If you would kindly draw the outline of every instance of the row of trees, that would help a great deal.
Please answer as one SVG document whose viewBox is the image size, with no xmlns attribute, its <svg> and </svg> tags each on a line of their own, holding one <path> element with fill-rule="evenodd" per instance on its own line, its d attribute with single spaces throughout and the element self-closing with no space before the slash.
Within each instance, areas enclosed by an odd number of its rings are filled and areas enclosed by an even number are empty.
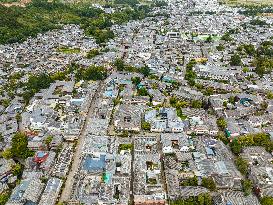
<svg viewBox="0 0 273 205">
<path fill-rule="evenodd" d="M 270 136 L 264 133 L 259 133 L 257 134 L 250 134 L 242 136 L 239 137 L 233 140 L 230 144 L 231 149 L 233 153 L 237 155 L 240 154 L 243 148 L 249 146 L 261 146 L 265 147 L 266 150 L 270 152 L 273 150 L 273 141 L 270 140 Z"/>
<path fill-rule="evenodd" d="M 273 8 L 271 7 L 269 7 L 265 5 L 249 5 L 244 7 L 246 8 L 243 10 L 239 10 L 239 13 L 247 16 L 256 16 L 262 13 L 273 13 Z"/>
<path fill-rule="evenodd" d="M 69 74 L 75 74 L 75 77 L 77 81 L 82 80 L 104 80 L 107 76 L 107 71 L 105 67 L 92 65 L 87 68 L 80 67 L 80 66 L 76 64 L 72 64 L 64 71 L 59 71 L 51 75 L 44 73 L 33 75 L 30 76 L 26 84 L 24 85 L 25 91 L 22 96 L 23 96 L 25 102 L 28 103 L 31 98 L 38 92 L 42 89 L 45 89 L 49 87 L 51 83 L 52 83 L 57 80 L 65 80 L 67 79 Z"/>
<path fill-rule="evenodd" d="M 135 72 L 136 72 L 140 73 L 144 75 L 144 77 L 148 77 L 151 73 L 151 72 L 148 66 L 144 66 L 140 68 L 137 68 L 127 64 L 121 59 L 119 58 L 117 58 L 113 64 L 113 65 L 116 69 L 118 71 Z"/>
<path fill-rule="evenodd" d="M 197 76 L 195 72 L 194 73 L 193 68 L 197 63 L 193 58 L 186 66 L 185 80 L 186 79 L 188 81 L 189 85 L 194 86 L 195 84 L 195 80 Z"/>
<path fill-rule="evenodd" d="M 201 181 L 201 186 L 206 188 L 210 190 L 211 191 L 216 191 L 217 189 L 216 185 L 212 177 L 203 177 Z M 180 183 L 181 186 L 198 186 L 198 180 L 197 176 L 196 176 L 189 178 L 185 180 Z"/>
<path fill-rule="evenodd" d="M 198 100 L 193 100 L 190 102 L 179 100 L 179 99 L 175 97 L 171 97 L 170 100 L 170 104 L 171 106 L 179 109 L 182 108 L 189 107 L 199 109 L 204 107 L 205 106 L 203 102 L 204 101 Z"/>
</svg>

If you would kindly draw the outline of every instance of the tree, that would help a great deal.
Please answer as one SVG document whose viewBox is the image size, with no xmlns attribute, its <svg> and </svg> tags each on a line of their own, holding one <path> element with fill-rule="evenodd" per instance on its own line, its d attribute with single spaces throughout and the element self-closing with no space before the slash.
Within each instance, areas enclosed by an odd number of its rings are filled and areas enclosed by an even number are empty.
<svg viewBox="0 0 273 205">
<path fill-rule="evenodd" d="M 124 138 L 130 137 L 129 136 L 129 135 L 128 131 L 123 131 L 120 136 Z"/>
<path fill-rule="evenodd" d="M 22 165 L 21 165 L 19 163 L 15 164 L 12 168 L 12 173 L 14 176 L 18 176 L 18 175 L 22 174 L 23 169 Z"/>
<path fill-rule="evenodd" d="M 229 99 L 229 103 L 233 104 L 234 105 L 236 101 L 236 97 L 234 96 L 230 96 Z"/>
<path fill-rule="evenodd" d="M 201 185 L 206 188 L 210 190 L 211 191 L 215 191 L 217 190 L 216 185 L 212 177 L 207 177 L 209 178 L 203 177 L 202 180 Z"/>
<path fill-rule="evenodd" d="M 12 150 L 8 148 L 2 152 L 1 155 L 4 159 L 8 159 L 7 160 L 12 158 L 13 156 L 12 152 L 10 151 Z"/>
<path fill-rule="evenodd" d="M 245 53 L 252 56 L 255 55 L 256 49 L 255 51 L 255 46 L 251 44 L 244 44 L 243 46 Z"/>
<path fill-rule="evenodd" d="M 266 95 L 267 98 L 269 99 L 273 99 L 273 92 L 272 91 L 268 91 Z"/>
<path fill-rule="evenodd" d="M 142 87 L 143 88 L 139 88 L 137 92 L 138 92 L 138 95 L 143 96 L 148 96 L 149 94 L 146 88 Z"/>
<path fill-rule="evenodd" d="M 9 192 L 4 192 L 0 194 L 0 205 L 5 205 L 7 202 L 9 198 L 11 193 Z"/>
<path fill-rule="evenodd" d="M 235 159 L 235 164 L 240 172 L 245 176 L 247 174 L 248 170 L 248 162 L 241 157 L 240 156 Z"/>
<path fill-rule="evenodd" d="M 188 81 L 189 85 L 194 86 L 195 82 L 195 77 L 196 79 L 197 75 L 193 70 L 193 67 L 198 63 L 193 59 L 191 59 L 189 63 L 186 66 L 185 80 L 186 79 Z"/>
<path fill-rule="evenodd" d="M 250 195 L 252 193 L 253 185 L 251 180 L 247 179 L 241 181 L 243 190 L 246 196 Z"/>
<path fill-rule="evenodd" d="M 33 155 L 33 153 L 32 151 L 28 149 L 28 139 L 26 135 L 22 133 L 18 132 L 12 137 L 11 146 L 11 152 L 13 156 L 13 158 L 25 159 Z"/>
<path fill-rule="evenodd" d="M 227 145 L 229 142 L 228 138 L 226 136 L 223 132 L 219 131 L 221 132 L 218 132 L 218 134 L 216 138 L 216 139 L 220 140 L 225 144 Z"/>
<path fill-rule="evenodd" d="M 151 128 L 151 126 L 149 122 L 147 122 L 143 121 L 141 124 L 142 129 L 145 130 L 150 130 Z"/>
<path fill-rule="evenodd" d="M 145 65 L 146 66 L 141 67 L 140 70 L 140 74 L 141 72 L 144 76 L 145 77 L 149 76 L 150 75 L 150 71 L 149 67 Z"/>
<path fill-rule="evenodd" d="M 191 107 L 194 108 L 198 108 L 198 109 L 202 108 L 203 102 L 199 100 L 193 100 L 191 103 Z"/>
<path fill-rule="evenodd" d="M 210 87 L 208 88 L 204 91 L 204 94 L 207 96 L 213 95 L 214 91 L 214 89 Z"/>
<path fill-rule="evenodd" d="M 93 81 L 100 80 L 104 80 L 107 76 L 107 71 L 104 67 L 100 66 L 98 66 L 92 65 L 83 72 L 83 79 L 86 80 L 95 80 Z"/>
<path fill-rule="evenodd" d="M 231 56 L 230 63 L 231 66 L 240 66 L 242 64 L 241 57 L 237 54 L 235 54 Z"/>
<path fill-rule="evenodd" d="M 268 103 L 265 101 L 263 101 L 260 105 L 261 110 L 265 111 L 268 107 Z"/>
<path fill-rule="evenodd" d="M 232 41 L 233 40 L 229 33 L 228 32 L 224 34 L 221 38 L 221 40 L 228 41 Z"/>
<path fill-rule="evenodd" d="M 97 49 L 93 49 L 89 51 L 86 56 L 88 59 L 91 59 L 100 54 L 99 50 Z"/>
<path fill-rule="evenodd" d="M 272 205 L 273 203 L 273 197 L 267 196 L 264 197 L 260 200 L 261 204 L 262 205 Z"/>
<path fill-rule="evenodd" d="M 216 48 L 218 51 L 222 51 L 226 48 L 221 44 L 218 44 L 220 45 L 216 46 Z"/>
<path fill-rule="evenodd" d="M 19 122 L 20 122 L 22 118 L 20 113 L 17 113 L 15 117 L 18 123 Z"/>
<path fill-rule="evenodd" d="M 31 75 L 29 78 L 27 83 L 26 84 L 26 90 L 24 94 L 23 93 L 23 98 L 26 103 L 28 103 L 31 98 L 32 97 L 38 92 L 42 89 L 45 89 L 49 87 L 52 82 L 54 82 L 52 78 L 48 74 L 44 73 L 42 73 L 38 75 Z"/>
<path fill-rule="evenodd" d="M 117 58 L 114 62 L 114 64 L 115 68 L 119 71 L 121 71 L 125 70 L 125 64 L 123 60 L 119 58 Z"/>
<path fill-rule="evenodd" d="M 195 177 L 188 178 L 179 184 L 182 186 L 198 186 L 198 180 L 197 176 L 193 176 Z"/>
<path fill-rule="evenodd" d="M 223 130 L 227 127 L 227 123 L 223 117 L 219 117 L 221 118 L 218 118 L 216 122 L 218 127 Z"/>
<path fill-rule="evenodd" d="M 245 73 L 249 72 L 249 68 L 247 67 L 245 67 L 241 70 Z"/>
<path fill-rule="evenodd" d="M 237 141 L 239 140 L 235 139 L 231 141 L 233 142 L 230 143 L 230 147 L 232 152 L 237 155 L 240 153 L 241 153 L 242 147 L 242 145 Z"/>
<path fill-rule="evenodd" d="M 49 136 L 45 139 L 45 143 L 48 149 L 50 148 L 50 145 L 53 139 L 53 136 Z"/>
<path fill-rule="evenodd" d="M 132 82 L 136 87 L 139 83 L 140 85 L 141 80 L 140 77 L 132 77 L 131 80 Z"/>
<path fill-rule="evenodd" d="M 208 38 L 207 36 L 207 40 L 206 38 L 205 42 L 209 43 L 213 42 L 213 39 L 211 35 L 210 34 Z"/>
<path fill-rule="evenodd" d="M 188 117 L 185 115 L 184 115 L 181 109 L 182 108 L 176 108 L 176 113 L 178 117 L 182 120 L 184 120 Z"/>
</svg>

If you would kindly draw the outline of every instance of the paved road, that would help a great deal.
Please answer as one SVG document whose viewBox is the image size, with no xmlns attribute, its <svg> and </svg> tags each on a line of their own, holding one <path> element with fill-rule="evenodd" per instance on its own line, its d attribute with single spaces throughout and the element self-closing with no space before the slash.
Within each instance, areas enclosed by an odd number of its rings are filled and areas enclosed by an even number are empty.
<svg viewBox="0 0 273 205">
<path fill-rule="evenodd" d="M 77 146 L 76 146 L 74 154 L 71 168 L 66 180 L 65 185 L 60 197 L 60 202 L 69 201 L 72 192 L 72 188 L 74 181 L 74 176 L 77 171 L 80 164 L 81 153 L 81 149 L 83 146 L 85 140 L 84 140 L 88 133 L 88 125 L 93 122 L 91 122 L 92 118 L 92 114 L 94 114 L 95 106 L 95 102 L 98 98 L 101 92 L 102 88 L 102 82 L 100 82 L 96 91 L 93 97 L 90 102 L 89 107 L 89 109 L 83 127 L 79 136 Z"/>
</svg>

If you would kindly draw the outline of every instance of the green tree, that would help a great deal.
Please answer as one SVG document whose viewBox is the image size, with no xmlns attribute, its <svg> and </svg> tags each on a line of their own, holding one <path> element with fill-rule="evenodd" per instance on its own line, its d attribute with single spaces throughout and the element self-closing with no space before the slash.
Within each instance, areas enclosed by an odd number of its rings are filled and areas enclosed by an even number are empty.
<svg viewBox="0 0 273 205">
<path fill-rule="evenodd" d="M 23 119 L 22 118 L 20 113 L 17 113 L 15 117 L 18 123 L 19 122 Z"/>
<path fill-rule="evenodd" d="M 223 130 L 227 127 L 227 123 L 223 117 L 219 117 L 221 118 L 218 118 L 216 122 L 218 127 Z"/>
<path fill-rule="evenodd" d="M 252 193 L 253 185 L 251 180 L 247 179 L 241 181 L 243 190 L 246 196 L 250 195 Z"/>
<path fill-rule="evenodd" d="M 272 91 L 268 91 L 266 95 L 267 99 L 273 99 L 273 92 Z"/>
<path fill-rule="evenodd" d="M 125 69 L 125 63 L 122 59 L 118 58 L 114 61 L 114 64 L 113 64 L 118 71 L 124 71 Z"/>
<path fill-rule="evenodd" d="M 208 88 L 204 91 L 204 94 L 207 96 L 213 95 L 214 91 L 214 89 L 210 87 Z"/>
<path fill-rule="evenodd" d="M 207 40 L 206 38 L 205 42 L 209 43 L 213 42 L 213 39 L 211 35 L 210 34 L 208 38 L 207 36 Z"/>
<path fill-rule="evenodd" d="M 11 146 L 11 152 L 14 158 L 25 159 L 28 157 L 33 156 L 34 153 L 30 150 L 29 150 L 27 146 L 28 146 L 28 139 L 26 135 L 22 133 L 18 132 L 12 137 Z"/>
<path fill-rule="evenodd" d="M 128 131 L 123 131 L 120 136 L 124 138 L 130 137 L 129 136 L 129 135 Z"/>
<path fill-rule="evenodd" d="M 141 124 L 142 129 L 145 130 L 150 130 L 151 128 L 151 126 L 149 122 L 147 122 L 143 121 Z"/>
<path fill-rule="evenodd" d="M 268 103 L 265 101 L 263 101 L 260 105 L 261 110 L 265 111 L 268 107 Z"/>
<path fill-rule="evenodd" d="M 241 157 L 240 156 L 235 159 L 235 164 L 240 172 L 245 176 L 247 174 L 248 170 L 248 162 Z"/>
<path fill-rule="evenodd" d="M 232 41 L 233 39 L 228 32 L 224 34 L 221 38 L 221 40 L 228 41 Z"/>
<path fill-rule="evenodd" d="M 232 140 L 232 142 L 230 143 L 230 147 L 232 152 L 237 155 L 241 153 L 242 147 L 241 143 L 236 139 Z"/>
<path fill-rule="evenodd" d="M 261 198 L 260 203 L 261 201 L 261 205 L 272 205 L 273 203 L 273 197 L 268 196 L 264 196 L 266 197 Z"/>
<path fill-rule="evenodd" d="M 143 96 L 148 96 L 149 94 L 146 88 L 142 87 L 143 88 L 139 88 L 137 92 L 138 92 L 138 95 Z"/>
<path fill-rule="evenodd" d="M 231 56 L 230 63 L 231 66 L 240 66 L 242 64 L 241 57 L 237 54 L 235 54 Z"/>
<path fill-rule="evenodd" d="M 89 51 L 86 56 L 88 59 L 91 59 L 98 55 L 100 55 L 100 53 L 98 49 L 93 49 Z"/>
<path fill-rule="evenodd" d="M 107 76 L 107 72 L 106 68 L 105 68 L 101 66 L 97 66 L 93 65 L 89 67 L 84 71 L 83 75 L 83 79 L 88 80 L 95 80 L 93 81 L 100 80 L 104 80 Z"/>
<path fill-rule="evenodd" d="M 23 170 L 23 168 L 21 164 L 18 163 L 16 164 L 12 167 L 12 173 L 14 176 L 18 176 L 18 175 L 22 174 Z"/>
<path fill-rule="evenodd" d="M 5 159 L 10 159 L 14 156 L 13 155 L 11 151 L 12 150 L 8 148 L 4 150 L 1 154 L 1 156 Z"/>
<path fill-rule="evenodd" d="M 209 178 L 203 177 L 202 180 L 201 185 L 206 188 L 210 190 L 211 191 L 215 191 L 217 190 L 216 185 L 212 177 L 207 177 Z"/>
<path fill-rule="evenodd" d="M 222 51 L 226 48 L 221 44 L 218 44 L 220 45 L 216 46 L 216 48 L 218 51 Z"/>
<path fill-rule="evenodd" d="M 140 85 L 141 80 L 140 77 L 132 77 L 131 80 L 132 82 L 136 87 L 139 83 Z"/>
<path fill-rule="evenodd" d="M 223 132 L 219 132 L 216 138 L 219 140 L 220 140 L 225 144 L 227 145 L 229 142 L 228 138 L 226 136 Z"/>
<path fill-rule="evenodd" d="M 197 176 L 193 176 L 195 177 L 188 178 L 180 183 L 181 186 L 198 186 L 198 180 Z"/>
<path fill-rule="evenodd" d="M 140 73 L 141 73 L 145 76 L 143 77 L 148 77 L 150 75 L 150 71 L 149 67 L 145 65 L 146 66 L 141 67 L 140 69 Z"/>
<path fill-rule="evenodd" d="M 0 205 L 5 205 L 7 202 L 9 198 L 11 193 L 9 192 L 4 192 L 0 194 Z"/>
<path fill-rule="evenodd" d="M 245 67 L 241 70 L 245 73 L 249 72 L 249 68 L 247 67 Z"/>
<path fill-rule="evenodd" d="M 26 103 L 28 103 L 31 98 L 32 97 L 38 92 L 42 89 L 45 89 L 49 87 L 52 82 L 54 82 L 51 77 L 47 74 L 46 73 L 42 73 L 38 75 L 31 75 L 29 78 L 27 83 L 26 84 L 26 89 L 24 95 L 23 93 L 23 98 Z"/>
<path fill-rule="evenodd" d="M 203 104 L 203 102 L 199 100 L 193 100 L 191 103 L 191 107 L 193 108 L 197 108 L 198 109 L 202 108 Z"/>
<path fill-rule="evenodd" d="M 45 138 L 45 143 L 48 149 L 50 148 L 50 145 L 53 139 L 53 136 L 47 136 L 46 140 Z"/>
<path fill-rule="evenodd" d="M 234 96 L 230 96 L 229 99 L 229 103 L 233 104 L 234 105 L 236 101 L 236 97 Z"/>
<path fill-rule="evenodd" d="M 193 67 L 198 63 L 193 59 L 191 59 L 189 63 L 186 65 L 186 69 L 185 78 L 188 82 L 190 86 L 194 86 L 195 84 L 195 80 L 197 76 L 198 75 L 194 72 Z"/>
<path fill-rule="evenodd" d="M 0 131 L 0 142 L 3 142 L 4 141 L 4 137 L 2 133 Z"/>
</svg>

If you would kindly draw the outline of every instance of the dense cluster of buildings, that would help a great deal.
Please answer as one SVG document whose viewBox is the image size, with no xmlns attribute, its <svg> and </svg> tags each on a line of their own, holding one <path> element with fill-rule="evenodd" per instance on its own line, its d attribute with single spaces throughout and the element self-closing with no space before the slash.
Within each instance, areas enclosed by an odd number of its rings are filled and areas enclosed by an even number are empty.
<svg viewBox="0 0 273 205">
<path fill-rule="evenodd" d="M 254 66 L 255 56 L 242 54 L 240 65 L 231 65 L 231 59 L 241 45 L 252 44 L 257 50 L 264 41 L 272 42 L 273 20 L 267 15 L 260 15 L 259 20 L 265 22 L 265 26 L 250 23 L 258 18 L 242 14 L 243 9 L 220 4 L 215 0 L 168 0 L 165 6 L 154 8 L 146 19 L 136 20 L 120 25 L 114 25 L 110 28 L 116 36 L 104 45 L 97 45 L 93 39 L 86 36 L 81 28 L 75 25 L 66 25 L 60 30 L 54 30 L 12 45 L 0 45 L 0 150 L 2 154 L 0 160 L 0 193 L 11 192 L 7 205 L 53 205 L 60 201 L 70 204 L 127 204 L 132 202 L 138 205 L 167 204 L 171 201 L 196 197 L 202 194 L 210 194 L 215 205 L 238 205 L 247 204 L 260 205 L 258 197 L 273 197 L 273 178 L 272 151 L 260 146 L 244 146 L 239 156 L 248 164 L 247 177 L 240 173 L 235 163 L 236 157 L 227 144 L 247 134 L 263 133 L 273 140 L 273 89 L 272 72 L 259 77 Z M 39 90 L 26 105 L 22 96 L 24 89 L 19 86 L 12 90 L 14 81 L 19 85 L 27 82 L 30 76 L 45 72 L 50 74 L 65 71 L 72 62 L 84 68 L 93 65 L 105 66 L 108 72 L 107 78 L 101 81 L 78 80 L 73 72 L 66 75 L 67 80 L 55 80 L 48 88 Z M 33 156 L 18 160 L 11 159 L 6 151 L 12 146 L 12 137 L 19 132 L 24 133 L 28 140 L 28 149 L 33 152 Z M 151 73 L 147 76 L 140 72 L 119 71 L 112 63 L 117 59 L 121 59 L 127 65 L 137 69 L 147 65 Z M 254 191 L 245 195 L 242 182 L 247 179 L 252 181 Z M 209 179 L 216 185 L 213 190 L 205 186 L 203 181 Z M 87 58 L 87 53 L 96 48 L 100 53 L 92 58 Z M 17 174 L 18 165 L 24 168 Z M 272 43 L 269 48 L 272 56 Z M 10 184 L 16 187 L 11 191 Z M 220 135 L 226 139 L 221 141 Z"/>
</svg>

